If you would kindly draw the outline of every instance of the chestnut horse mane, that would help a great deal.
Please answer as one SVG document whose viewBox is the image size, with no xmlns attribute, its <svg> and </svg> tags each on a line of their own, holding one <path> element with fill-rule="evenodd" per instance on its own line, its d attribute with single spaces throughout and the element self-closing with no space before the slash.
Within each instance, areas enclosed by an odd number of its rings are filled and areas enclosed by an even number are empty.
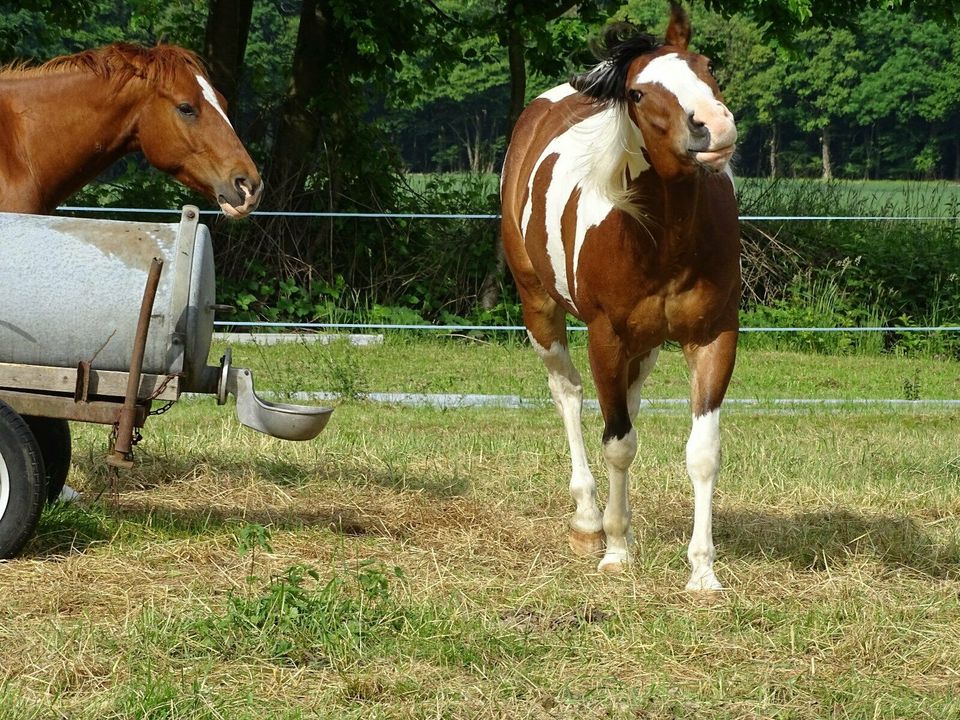
<svg viewBox="0 0 960 720">
<path fill-rule="evenodd" d="M 663 42 L 651 35 L 641 31 L 631 23 L 624 21 L 608 25 L 600 38 L 591 43 L 591 50 L 601 62 L 590 70 L 574 76 L 569 82 L 573 87 L 597 104 L 606 105 L 620 104 L 626 101 L 625 89 L 629 67 L 636 57 L 653 51 L 663 46 Z"/>
<path fill-rule="evenodd" d="M 164 84 L 170 82 L 178 69 L 185 67 L 195 74 L 207 75 L 199 56 L 193 52 L 177 46 L 160 44 L 149 48 L 131 43 L 117 42 L 102 47 L 52 59 L 38 66 L 30 66 L 25 63 L 16 63 L 0 68 L 0 78 L 15 76 L 38 76 L 76 70 L 89 72 L 97 76 L 123 84 L 134 78 L 140 78 L 152 84 Z"/>
</svg>

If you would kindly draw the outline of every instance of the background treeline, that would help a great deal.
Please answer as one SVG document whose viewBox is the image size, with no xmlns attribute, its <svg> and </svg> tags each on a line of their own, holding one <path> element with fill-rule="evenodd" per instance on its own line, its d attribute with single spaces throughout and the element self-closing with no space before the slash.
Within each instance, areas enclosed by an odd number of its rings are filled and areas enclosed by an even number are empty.
<svg viewBox="0 0 960 720">
<path fill-rule="evenodd" d="M 527 101 L 592 62 L 588 41 L 609 19 L 626 19 L 659 34 L 666 23 L 666 0 L 379 0 L 375 4 L 358 0 L 28 0 L 0 3 L 0 62 L 43 60 L 116 40 L 177 43 L 200 52 L 229 102 L 229 114 L 264 173 L 267 189 L 263 210 L 497 213 L 496 176 L 511 126 Z M 955 216 L 958 202 L 950 185 L 923 191 L 885 190 L 878 206 L 869 182 L 853 194 L 842 183 L 802 182 L 797 178 L 908 179 L 960 179 L 960 47 L 953 2 L 907 4 L 849 0 L 697 0 L 687 4 L 693 20 L 695 48 L 711 56 L 741 134 L 737 175 L 773 179 L 741 190 L 743 208 L 757 214 L 877 211 Z M 222 297 L 239 309 L 236 317 L 299 320 L 518 321 L 514 295 L 498 257 L 495 221 L 261 217 L 239 224 L 218 223 L 215 229 Z M 960 251 L 956 224 L 834 224 L 744 226 L 747 291 L 743 309 L 764 322 L 810 322 L 839 324 L 955 321 L 960 315 Z M 171 207 L 196 199 L 133 156 L 75 199 L 78 203 L 111 206 Z"/>
</svg>

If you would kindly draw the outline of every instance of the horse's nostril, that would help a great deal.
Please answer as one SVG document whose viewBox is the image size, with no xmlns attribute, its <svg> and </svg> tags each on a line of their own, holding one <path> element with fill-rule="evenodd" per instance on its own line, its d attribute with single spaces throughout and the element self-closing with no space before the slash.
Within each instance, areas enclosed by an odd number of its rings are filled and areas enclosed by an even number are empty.
<svg viewBox="0 0 960 720">
<path fill-rule="evenodd" d="M 705 123 L 695 118 L 695 114 L 691 112 L 688 115 L 688 122 L 689 126 L 692 130 L 696 132 L 701 131 L 705 128 Z"/>
</svg>

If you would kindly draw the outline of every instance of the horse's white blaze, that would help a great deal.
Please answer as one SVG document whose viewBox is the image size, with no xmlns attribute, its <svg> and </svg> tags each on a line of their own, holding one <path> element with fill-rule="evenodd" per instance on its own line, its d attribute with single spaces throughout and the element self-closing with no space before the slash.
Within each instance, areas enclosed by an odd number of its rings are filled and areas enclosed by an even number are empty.
<svg viewBox="0 0 960 720">
<path fill-rule="evenodd" d="M 536 99 L 546 99 L 555 103 L 560 101 L 576 92 L 576 91 L 568 82 L 550 89 L 539 95 Z"/>
<path fill-rule="evenodd" d="M 691 566 L 691 576 L 687 588 L 693 590 L 722 588 L 714 573 L 713 566 L 715 551 L 712 536 L 712 500 L 720 462 L 719 408 L 706 414 L 693 417 L 691 432 L 686 447 L 686 463 L 694 494 L 694 514 L 693 527 L 687 555 Z"/>
<path fill-rule="evenodd" d="M 697 76 L 686 62 L 675 53 L 672 53 L 653 59 L 637 76 L 635 80 L 637 84 L 656 83 L 661 85 L 674 95 L 685 112 L 693 114 L 695 119 L 705 123 L 711 134 L 711 147 L 717 148 L 726 147 L 735 142 L 737 135 L 733 116 L 723 103 L 716 98 L 711 87 Z"/>
<path fill-rule="evenodd" d="M 583 391 L 581 377 L 572 363 L 568 350 L 559 342 L 552 343 L 549 349 L 542 347 L 528 331 L 531 343 L 547 368 L 549 385 L 555 405 L 563 421 L 571 456 L 572 471 L 569 488 L 571 496 L 577 506 L 570 523 L 573 529 L 586 534 L 599 532 L 602 528 L 600 511 L 597 506 L 597 489 L 596 482 L 589 468 L 582 432 L 581 417 Z"/>
<path fill-rule="evenodd" d="M 216 94 L 213 88 L 206 78 L 198 74 L 196 78 L 201 89 L 204 98 L 221 116 L 232 129 L 232 125 L 224 110 L 217 99 Z"/>
<path fill-rule="evenodd" d="M 609 494 L 603 517 L 603 526 L 606 537 L 606 551 L 597 568 L 601 570 L 608 566 L 617 566 L 630 562 L 629 541 L 631 514 L 629 499 L 629 468 L 636 455 L 638 445 L 635 427 L 630 430 L 623 438 L 612 438 L 604 443 L 603 454 L 607 468 L 609 484 Z"/>
</svg>

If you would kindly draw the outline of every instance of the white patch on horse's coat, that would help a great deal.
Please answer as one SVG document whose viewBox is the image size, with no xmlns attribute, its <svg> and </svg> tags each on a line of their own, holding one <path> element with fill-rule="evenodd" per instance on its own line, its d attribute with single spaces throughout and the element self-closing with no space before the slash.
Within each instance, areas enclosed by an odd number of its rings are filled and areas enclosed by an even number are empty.
<svg viewBox="0 0 960 720">
<path fill-rule="evenodd" d="M 694 416 L 690 435 L 686 447 L 686 463 L 694 494 L 694 509 L 693 528 L 688 549 L 688 557 L 691 567 L 691 578 L 687 585 L 688 590 L 716 590 L 722 588 L 714 573 L 713 566 L 715 551 L 712 536 L 712 502 L 720 461 L 719 408 L 700 416 Z"/>
<path fill-rule="evenodd" d="M 582 432 L 581 416 L 583 389 L 581 377 L 573 364 L 568 349 L 555 340 L 548 350 L 540 345 L 528 331 L 530 342 L 547 368 L 550 388 L 555 405 L 563 421 L 570 450 L 572 470 L 569 489 L 577 508 L 569 524 L 573 529 L 586 534 L 602 531 L 602 517 L 597 506 L 597 484 L 589 468 Z"/>
<path fill-rule="evenodd" d="M 568 83 L 566 83 L 550 89 L 539 95 L 536 99 L 546 99 L 555 103 L 560 101 L 576 92 L 575 88 Z"/>
<path fill-rule="evenodd" d="M 201 88 L 204 99 L 219 113 L 232 129 L 230 121 L 218 100 L 215 92 L 213 88 L 206 78 L 198 74 L 196 78 Z"/>
<path fill-rule="evenodd" d="M 554 272 L 556 291 L 575 309 L 576 281 L 580 255 L 588 230 L 600 224 L 616 206 L 631 213 L 637 211 L 629 206 L 626 194 L 626 172 L 634 178 L 649 167 L 642 155 L 643 143 L 642 136 L 625 111 L 617 106 L 602 110 L 578 122 L 551 140 L 539 157 L 528 180 L 528 198 L 521 215 L 521 231 L 526 236 L 533 209 L 533 184 L 542 164 L 548 157 L 557 156 L 546 194 L 546 218 L 547 254 Z M 577 220 L 573 238 L 572 277 L 568 277 L 561 222 L 564 210 L 573 192 L 578 189 L 580 193 L 577 208 Z M 549 90 L 544 96 L 561 94 L 568 85 Z"/>
</svg>

